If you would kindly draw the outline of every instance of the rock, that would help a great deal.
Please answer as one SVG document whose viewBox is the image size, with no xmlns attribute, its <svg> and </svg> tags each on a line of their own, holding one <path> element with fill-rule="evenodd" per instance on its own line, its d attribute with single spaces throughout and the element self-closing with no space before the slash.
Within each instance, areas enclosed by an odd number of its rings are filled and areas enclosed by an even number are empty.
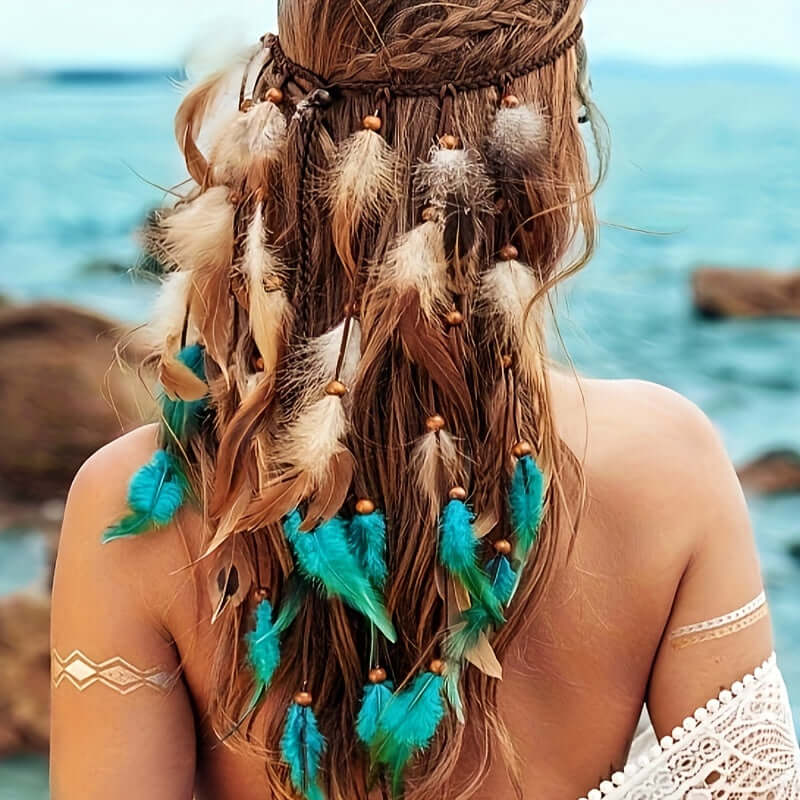
<svg viewBox="0 0 800 800">
<path fill-rule="evenodd" d="M 765 454 L 738 469 L 738 474 L 743 487 L 748 491 L 763 494 L 769 494 L 791 492 L 800 492 L 800 453 L 789 450 L 775 450 Z"/>
<path fill-rule="evenodd" d="M 44 596 L 15 595 L 0 599 L 0 759 L 22 752 L 46 752 L 49 740 L 49 685 L 50 677 L 49 634 L 50 600 Z"/>
<path fill-rule="evenodd" d="M 710 318 L 771 316 L 776 317 L 800 317 L 800 272 L 780 272 L 761 269 L 737 269 L 703 266 L 697 268 L 692 275 L 693 300 L 695 308 L 701 315 Z"/>
<path fill-rule="evenodd" d="M 133 366 L 122 367 L 115 358 L 115 347 L 127 331 L 114 322 L 89 312 L 61 305 L 39 304 L 23 307 L 0 308 L 0 407 L 4 411 L 0 433 L 0 500 L 18 504 L 63 499 L 77 469 L 91 453 L 123 432 L 152 417 L 152 396 Z M 123 352 L 129 365 L 139 364 L 145 351 L 135 342 Z"/>
</svg>

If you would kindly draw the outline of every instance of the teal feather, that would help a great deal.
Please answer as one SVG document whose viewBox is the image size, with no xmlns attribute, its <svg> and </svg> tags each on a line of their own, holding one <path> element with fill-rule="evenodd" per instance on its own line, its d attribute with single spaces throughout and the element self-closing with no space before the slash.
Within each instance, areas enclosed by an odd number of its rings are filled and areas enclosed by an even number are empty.
<svg viewBox="0 0 800 800">
<path fill-rule="evenodd" d="M 449 661 L 447 665 L 443 678 L 443 691 L 448 703 L 454 712 L 459 723 L 464 724 L 466 720 L 460 690 L 461 664 L 455 661 Z"/>
<path fill-rule="evenodd" d="M 172 400 L 164 393 L 161 398 L 161 403 L 164 425 L 168 430 L 181 444 L 185 444 L 197 431 L 204 412 L 207 406 L 207 400 L 203 398 L 195 401 Z M 193 344 L 182 349 L 176 357 L 182 362 L 201 380 L 206 381 L 205 364 L 205 352 L 203 347 L 197 344 Z"/>
<path fill-rule="evenodd" d="M 384 514 L 378 510 L 368 514 L 357 514 L 350 522 L 349 535 L 351 547 L 362 566 L 368 578 L 376 588 L 383 589 L 387 576 L 387 567 L 385 559 L 386 535 L 386 528 Z"/>
<path fill-rule="evenodd" d="M 319 730 L 316 718 L 310 706 L 302 706 L 293 702 L 289 708 L 281 741 L 281 752 L 283 760 L 288 764 L 291 782 L 295 790 L 307 800 L 323 800 L 324 794 L 318 783 L 321 758 L 325 750 L 325 740 Z"/>
<path fill-rule="evenodd" d="M 415 752 L 427 748 L 445 714 L 445 706 L 442 695 L 443 678 L 431 672 L 426 672 L 417 676 L 408 687 L 392 696 L 380 717 L 378 729 L 371 752 L 372 762 L 386 765 L 392 776 L 392 786 L 395 796 L 401 792 L 403 773 L 407 764 Z"/>
<path fill-rule="evenodd" d="M 498 554 L 488 562 L 486 570 L 490 578 L 492 589 L 499 602 L 504 606 L 509 603 L 516 587 L 517 576 L 508 558 L 504 555 Z"/>
<path fill-rule="evenodd" d="M 279 635 L 285 632 L 293 623 L 301 609 L 306 596 L 306 588 L 297 573 L 293 571 L 287 579 L 279 610 L 273 625 L 274 629 Z"/>
<path fill-rule="evenodd" d="M 488 611 L 498 625 L 504 621 L 500 604 L 492 589 L 488 577 L 478 564 L 477 559 L 478 540 L 475 536 L 472 524 L 472 513 L 467 505 L 459 500 L 450 500 L 441 514 L 440 527 L 439 557 L 443 566 L 458 579 L 473 598 Z"/>
<path fill-rule="evenodd" d="M 380 598 L 349 547 L 347 538 L 348 526 L 346 521 L 339 517 L 335 517 L 307 533 L 299 531 L 302 520 L 299 512 L 295 510 L 284 519 L 284 531 L 294 551 L 298 568 L 303 575 L 323 590 L 327 596 L 341 598 L 345 603 L 371 620 L 390 642 L 396 642 L 396 632 Z"/>
<path fill-rule="evenodd" d="M 257 682 L 265 688 L 268 687 L 280 661 L 280 645 L 279 636 L 273 624 L 272 614 L 273 610 L 269 601 L 265 599 L 260 602 L 255 611 L 255 628 L 246 635 L 249 662 L 256 676 Z"/>
<path fill-rule="evenodd" d="M 451 628 L 446 637 L 442 646 L 444 656 L 448 663 L 461 664 L 466 654 L 478 644 L 481 634 L 489 631 L 494 623 L 493 615 L 481 604 L 475 604 L 461 613 L 460 621 Z"/>
<path fill-rule="evenodd" d="M 363 698 L 356 722 L 356 732 L 360 741 L 367 746 L 371 746 L 378 731 L 381 714 L 392 697 L 393 685 L 389 680 L 378 684 L 367 684 L 364 688 Z"/>
<path fill-rule="evenodd" d="M 128 504 L 130 511 L 121 521 L 106 530 L 102 537 L 104 542 L 136 535 L 165 526 L 172 520 L 181 506 L 188 491 L 189 484 L 181 465 L 174 456 L 163 450 L 157 450 L 150 462 L 137 471 L 130 483 L 128 494 Z"/>
<path fill-rule="evenodd" d="M 542 519 L 544 502 L 544 476 L 532 456 L 525 456 L 519 459 L 512 477 L 509 493 L 509 503 L 512 526 L 516 537 L 514 558 L 524 562 L 535 542 Z"/>
</svg>

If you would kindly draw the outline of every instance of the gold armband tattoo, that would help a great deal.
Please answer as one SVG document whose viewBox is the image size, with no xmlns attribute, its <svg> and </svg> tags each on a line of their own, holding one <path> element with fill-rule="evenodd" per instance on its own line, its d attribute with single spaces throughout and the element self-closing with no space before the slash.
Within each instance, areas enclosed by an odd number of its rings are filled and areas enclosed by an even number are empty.
<svg viewBox="0 0 800 800">
<path fill-rule="evenodd" d="M 671 632 L 670 637 L 671 644 L 675 649 L 680 649 L 706 641 L 722 638 L 745 629 L 767 616 L 768 612 L 765 594 L 763 590 L 759 595 L 747 604 L 736 610 L 710 620 L 681 627 Z"/>
<path fill-rule="evenodd" d="M 142 670 L 120 657 L 115 657 L 103 662 L 95 662 L 78 650 L 72 651 L 65 659 L 54 649 L 51 655 L 51 672 L 53 685 L 58 688 L 65 680 L 80 691 L 84 691 L 94 684 L 100 684 L 123 695 L 129 694 L 139 689 L 151 689 L 166 695 L 174 688 L 180 676 L 180 667 L 170 672 L 161 667 Z"/>
</svg>

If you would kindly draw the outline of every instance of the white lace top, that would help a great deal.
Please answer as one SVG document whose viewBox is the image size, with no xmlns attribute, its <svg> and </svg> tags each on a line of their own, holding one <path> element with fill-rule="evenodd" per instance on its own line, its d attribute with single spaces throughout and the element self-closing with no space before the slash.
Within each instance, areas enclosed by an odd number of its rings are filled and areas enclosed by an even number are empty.
<svg viewBox="0 0 800 800">
<path fill-rule="evenodd" d="M 642 739 L 638 737 L 632 749 L 632 755 L 623 772 L 618 772 L 587 794 L 585 800 L 800 800 L 800 751 L 794 729 L 787 691 L 773 653 L 762 665 L 700 708 L 657 744 L 651 730 L 652 744 L 641 756 Z"/>
</svg>

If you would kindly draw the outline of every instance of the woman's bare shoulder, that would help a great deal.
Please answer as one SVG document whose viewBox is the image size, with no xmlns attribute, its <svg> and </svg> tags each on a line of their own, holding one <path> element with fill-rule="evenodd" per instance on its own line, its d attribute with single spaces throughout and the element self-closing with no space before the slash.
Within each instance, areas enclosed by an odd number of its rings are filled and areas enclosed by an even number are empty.
<svg viewBox="0 0 800 800">
<path fill-rule="evenodd" d="M 694 403 L 666 387 L 640 380 L 600 380 L 577 378 L 559 373 L 552 376 L 556 423 L 561 435 L 583 465 L 590 499 L 606 507 L 631 530 L 640 531 L 643 526 L 672 531 L 675 547 L 683 542 L 694 551 L 700 536 L 706 537 L 720 508 L 742 510 L 743 501 L 739 483 L 721 439 L 710 420 Z"/>
</svg>

